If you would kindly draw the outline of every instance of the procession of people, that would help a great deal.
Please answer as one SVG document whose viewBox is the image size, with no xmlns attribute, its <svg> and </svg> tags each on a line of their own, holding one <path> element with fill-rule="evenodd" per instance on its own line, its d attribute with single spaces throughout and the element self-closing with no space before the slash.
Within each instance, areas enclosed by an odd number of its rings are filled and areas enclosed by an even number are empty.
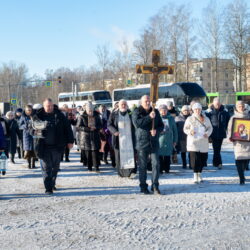
<svg viewBox="0 0 250 250">
<path fill-rule="evenodd" d="M 245 107 L 245 103 L 239 100 L 236 104 L 234 115 L 231 117 L 218 98 L 215 98 L 209 110 L 205 111 L 199 102 L 194 101 L 188 105 L 183 105 L 178 112 L 172 101 L 160 105 L 158 109 L 151 105 L 150 97 L 145 95 L 140 98 L 139 105 L 131 111 L 126 100 L 121 99 L 113 110 L 109 110 L 103 105 L 96 107 L 90 101 L 74 109 L 64 105 L 62 109 L 58 108 L 49 97 L 42 104 L 26 105 L 24 109 L 19 108 L 14 112 L 10 111 L 0 117 L 0 155 L 4 152 L 12 164 L 16 164 L 15 159 L 16 151 L 19 158 L 27 159 L 27 169 L 33 169 L 39 166 L 36 163 L 39 158 L 44 182 L 45 193 L 51 195 L 56 189 L 56 180 L 61 161 L 70 162 L 70 149 L 76 144 L 82 165 L 89 171 L 100 173 L 102 164 L 109 164 L 108 159 L 120 178 L 129 178 L 134 179 L 138 172 L 140 192 L 144 194 L 161 194 L 159 180 L 161 175 L 171 173 L 171 166 L 174 162 L 173 155 L 179 152 L 183 169 L 192 169 L 194 174 L 193 183 L 203 183 L 202 172 L 207 165 L 209 145 L 211 143 L 213 151 L 212 165 L 218 169 L 223 169 L 223 160 L 221 156 L 221 149 L 224 138 L 228 138 L 233 144 L 235 159 L 235 163 L 241 185 L 245 185 L 245 177 L 244 173 L 248 168 L 250 157 L 250 141 L 243 138 L 237 139 L 233 134 L 235 118 L 250 120 L 250 113 Z M 35 121 L 45 124 L 39 137 L 36 133 Z M 151 188 L 148 188 L 148 172 L 151 172 Z M 0 169 L 2 177 L 7 173 L 4 169 Z M 237 127 L 240 128 L 245 124 L 241 124 Z"/>
</svg>

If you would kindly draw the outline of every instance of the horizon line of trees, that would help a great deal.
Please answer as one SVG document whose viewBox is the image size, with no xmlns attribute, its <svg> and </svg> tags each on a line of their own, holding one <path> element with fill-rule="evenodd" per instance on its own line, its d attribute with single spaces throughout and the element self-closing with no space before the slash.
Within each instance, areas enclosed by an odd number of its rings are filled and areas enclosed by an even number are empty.
<svg viewBox="0 0 250 250">
<path fill-rule="evenodd" d="M 14 62 L 4 63 L 0 66 L 0 75 L 1 97 L 2 102 L 7 102 L 13 97 L 17 99 L 22 105 L 28 103 L 41 103 L 43 99 L 49 96 L 57 101 L 58 93 L 72 91 L 72 82 L 77 83 L 84 83 L 84 90 L 105 89 L 111 90 L 115 88 L 126 87 L 128 82 L 135 73 L 135 64 L 151 64 L 151 53 L 153 49 L 161 49 L 161 63 L 175 65 L 173 81 L 189 81 L 190 63 L 192 58 L 213 58 L 211 67 L 216 79 L 210 89 L 214 91 L 218 90 L 216 85 L 218 68 L 218 59 L 222 58 L 233 59 L 235 67 L 235 75 L 236 91 L 242 91 L 246 90 L 246 59 L 245 55 L 250 52 L 250 12 L 246 0 L 232 0 L 227 6 L 221 6 L 219 1 L 211 0 L 206 8 L 202 9 L 202 16 L 200 20 L 193 19 L 191 6 L 187 4 L 178 4 L 170 2 L 161 8 L 156 14 L 149 18 L 148 22 L 142 29 L 138 38 L 133 43 L 131 47 L 125 36 L 120 43 L 120 51 L 112 49 L 108 43 L 97 46 L 95 53 L 97 60 L 97 64 L 87 68 L 81 66 L 75 69 L 71 69 L 64 67 L 56 69 L 47 69 L 45 72 L 45 79 L 35 75 L 30 78 L 28 76 L 28 67 L 24 64 L 18 64 Z M 148 77 L 138 75 L 136 78 L 136 83 L 144 83 L 149 81 Z M 53 80 L 53 87 L 44 87 L 43 80 Z M 185 68 L 184 75 L 179 66 L 180 61 L 184 62 Z M 58 76 L 62 76 L 62 83 L 58 84 L 56 80 Z M 111 79 L 111 84 L 107 86 L 106 81 Z"/>
</svg>

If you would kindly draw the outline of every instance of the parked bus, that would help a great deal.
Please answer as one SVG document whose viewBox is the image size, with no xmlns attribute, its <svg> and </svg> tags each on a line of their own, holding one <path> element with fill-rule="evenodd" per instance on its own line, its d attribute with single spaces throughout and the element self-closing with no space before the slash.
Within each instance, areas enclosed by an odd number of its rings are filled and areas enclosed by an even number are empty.
<svg viewBox="0 0 250 250">
<path fill-rule="evenodd" d="M 181 82 L 177 83 L 159 83 L 159 98 L 157 102 L 157 107 L 161 104 L 166 104 L 167 101 L 172 101 L 174 105 L 180 108 L 184 105 L 189 105 L 191 101 L 195 100 L 201 103 L 204 108 L 207 106 L 206 98 L 206 94 L 202 87 L 196 83 L 186 82 Z M 135 87 L 131 88 L 118 89 L 114 89 L 112 95 L 113 105 L 120 100 L 123 99 L 127 100 L 128 104 L 130 108 L 135 105 L 138 106 L 140 99 L 143 95 L 150 95 L 150 84 L 146 84 L 144 85 L 139 85 Z"/>
<path fill-rule="evenodd" d="M 110 107 L 112 107 L 112 100 L 109 92 L 108 91 L 100 90 L 94 90 L 96 91 L 92 91 L 78 92 L 75 96 L 72 92 L 64 93 L 60 93 L 58 96 L 58 105 L 60 109 L 64 104 L 67 104 L 69 108 L 75 107 L 78 106 L 83 106 L 86 102 L 91 101 L 92 101 L 93 105 L 98 106 L 102 104 L 109 108 Z"/>
</svg>

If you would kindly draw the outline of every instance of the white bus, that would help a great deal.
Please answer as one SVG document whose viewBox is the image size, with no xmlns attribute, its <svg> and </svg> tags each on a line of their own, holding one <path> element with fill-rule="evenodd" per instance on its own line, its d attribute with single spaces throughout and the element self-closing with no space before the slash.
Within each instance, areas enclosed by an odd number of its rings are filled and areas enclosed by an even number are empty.
<svg viewBox="0 0 250 250">
<path fill-rule="evenodd" d="M 69 108 L 80 106 L 83 106 L 86 102 L 91 101 L 92 101 L 93 105 L 98 106 L 103 104 L 104 105 L 108 108 L 112 107 L 112 100 L 109 92 L 108 91 L 100 90 L 94 90 L 96 91 L 91 91 L 79 92 L 75 95 L 74 96 L 72 92 L 64 93 L 60 93 L 58 96 L 58 105 L 60 109 L 64 104 L 67 104 Z"/>
<path fill-rule="evenodd" d="M 206 105 L 207 107 L 206 94 L 202 87 L 196 83 L 186 82 L 181 82 L 177 83 L 159 83 L 159 98 L 157 102 L 157 107 L 161 104 L 166 104 L 167 101 L 172 101 L 175 106 L 180 108 L 184 105 L 189 105 L 191 101 L 195 100 L 200 102 L 205 109 Z M 130 108 L 135 105 L 138 106 L 140 99 L 143 95 L 150 95 L 150 84 L 146 84 L 144 85 L 139 85 L 135 87 L 131 88 L 118 89 L 114 89 L 112 95 L 113 105 L 120 100 L 123 99 L 127 100 L 128 104 Z"/>
</svg>

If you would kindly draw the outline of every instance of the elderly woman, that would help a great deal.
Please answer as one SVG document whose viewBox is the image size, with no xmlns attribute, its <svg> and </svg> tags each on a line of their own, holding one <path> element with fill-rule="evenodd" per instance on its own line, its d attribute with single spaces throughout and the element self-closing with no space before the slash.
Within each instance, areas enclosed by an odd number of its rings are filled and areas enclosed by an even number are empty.
<svg viewBox="0 0 250 250">
<path fill-rule="evenodd" d="M 23 143 L 24 155 L 24 159 L 26 159 L 28 163 L 28 169 L 35 168 L 35 162 L 36 156 L 34 150 L 33 136 L 32 119 L 33 110 L 31 105 L 26 105 L 24 112 L 20 120 L 19 127 L 23 132 Z"/>
<path fill-rule="evenodd" d="M 159 144 L 160 146 L 159 151 L 160 171 L 161 175 L 162 174 L 164 170 L 168 174 L 170 170 L 170 157 L 172 154 L 174 148 L 177 144 L 178 140 L 178 134 L 176 125 L 173 116 L 169 113 L 168 108 L 166 105 L 160 105 L 159 110 L 164 126 L 164 128 L 159 137 Z"/>
<path fill-rule="evenodd" d="M 245 183 L 245 179 L 244 172 L 248 167 L 249 162 L 250 158 L 250 142 L 248 141 L 232 140 L 231 136 L 232 130 L 233 119 L 236 118 L 250 119 L 250 115 L 248 110 L 245 109 L 245 105 L 243 101 L 239 101 L 236 103 L 236 107 L 234 113 L 234 114 L 230 119 L 228 126 L 228 135 L 229 139 L 233 142 L 235 159 L 235 162 L 237 169 L 240 181 L 240 185 L 244 185 Z"/>
<path fill-rule="evenodd" d="M 118 109 L 112 113 L 108 121 L 108 128 L 112 135 L 112 145 L 114 149 L 115 153 L 116 166 L 118 173 L 119 177 L 132 177 L 136 172 L 134 153 L 135 133 L 130 114 L 129 113 L 128 106 L 126 100 L 120 100 L 119 102 Z"/>
<path fill-rule="evenodd" d="M 210 120 L 206 116 L 202 114 L 202 107 L 200 103 L 196 103 L 192 105 L 193 114 L 186 119 L 183 130 L 186 135 L 187 133 L 187 151 L 190 152 L 190 164 L 193 169 L 194 173 L 194 183 L 198 183 L 202 181 L 201 173 L 204 166 L 206 165 L 207 155 L 209 147 L 209 143 L 208 138 L 211 134 L 213 129 Z"/>
<path fill-rule="evenodd" d="M 15 163 L 14 160 L 15 155 L 17 148 L 17 138 L 21 139 L 20 131 L 18 125 L 17 121 L 14 118 L 14 113 L 11 111 L 10 111 L 6 113 L 6 121 L 8 125 L 9 129 L 9 136 L 6 138 L 8 142 L 8 150 L 10 154 L 10 159 L 13 164 Z"/>
<path fill-rule="evenodd" d="M 188 105 L 184 105 L 182 108 L 180 113 L 175 119 L 176 124 L 178 133 L 178 141 L 177 148 L 179 152 L 181 152 L 182 163 L 183 165 L 183 169 L 186 169 L 187 167 L 186 153 L 187 151 L 187 135 L 184 133 L 183 128 L 186 120 L 190 115 L 190 110 Z M 191 166 L 188 167 L 191 168 Z"/>
<path fill-rule="evenodd" d="M 98 112 L 94 111 L 94 108 L 91 102 L 88 102 L 85 107 L 86 110 L 84 111 L 82 115 L 79 116 L 77 120 L 76 129 L 79 133 L 79 145 L 82 150 L 84 150 L 85 154 L 86 154 L 88 170 L 92 172 L 92 166 L 94 166 L 96 172 L 99 172 L 99 160 L 98 156 L 100 147 L 100 137 L 99 132 L 102 126 L 100 117 Z"/>
</svg>

